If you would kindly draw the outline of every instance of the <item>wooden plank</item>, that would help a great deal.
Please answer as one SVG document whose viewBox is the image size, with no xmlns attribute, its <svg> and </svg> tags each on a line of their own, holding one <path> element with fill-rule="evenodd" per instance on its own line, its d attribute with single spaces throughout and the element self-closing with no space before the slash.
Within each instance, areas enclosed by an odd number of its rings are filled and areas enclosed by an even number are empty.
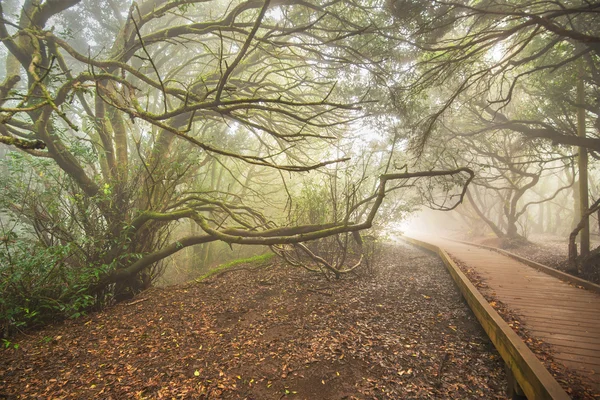
<svg viewBox="0 0 600 400">
<path fill-rule="evenodd" d="M 592 380 L 592 384 L 598 386 L 598 384 L 593 382 L 592 378 L 596 376 L 598 370 L 584 363 L 579 363 L 566 360 L 558 360 L 568 368 L 574 371 L 580 375 L 587 375 L 588 379 Z"/>
<path fill-rule="evenodd" d="M 567 361 L 579 363 L 583 363 L 590 366 L 595 368 L 600 372 L 600 359 L 583 355 L 568 353 L 559 352 L 553 355 L 553 358 Z"/>
<path fill-rule="evenodd" d="M 566 296 L 569 291 L 572 292 L 569 296 L 573 296 L 574 299 L 580 299 L 584 301 L 595 298 L 595 296 L 590 296 L 591 293 L 584 290 L 578 289 L 572 286 L 555 279 L 556 281 L 560 283 L 560 286 L 551 285 L 552 289 L 557 288 L 564 289 L 557 292 L 545 287 L 538 287 L 534 290 L 530 291 L 523 291 L 521 287 L 516 285 L 497 289 L 497 290 L 505 292 L 509 294 L 527 296 L 550 296 L 560 298 Z M 577 289 L 574 293 L 572 289 Z"/>
<path fill-rule="evenodd" d="M 549 322 L 560 325 L 564 324 L 583 327 L 593 328 L 597 328 L 598 324 L 598 320 L 590 320 L 589 318 L 585 318 L 581 317 L 576 319 L 556 319 Z M 527 320 L 533 323 L 544 322 L 548 322 L 547 318 L 540 316 L 532 310 L 531 315 L 527 315 Z"/>
<path fill-rule="evenodd" d="M 434 245 L 411 238 L 403 237 L 409 242 L 437 253 L 444 262 L 447 268 L 473 312 L 508 366 L 526 395 L 530 399 L 571 399 L 554 378 L 519 337 L 498 314 L 490 305 L 444 250 Z"/>
<path fill-rule="evenodd" d="M 577 354 L 596 357 L 596 358 L 600 359 L 600 350 L 583 349 L 569 346 L 562 344 L 556 344 L 558 345 L 553 345 L 554 349 L 561 353 L 573 354 Z"/>
<path fill-rule="evenodd" d="M 520 302 L 520 303 L 533 305 L 540 304 L 542 301 L 544 305 L 554 307 L 564 307 L 573 308 L 577 310 L 584 309 L 591 309 L 595 310 L 600 320 L 600 308 L 593 303 L 574 300 L 568 299 L 561 299 L 547 298 L 547 299 L 542 296 L 530 297 L 522 297 L 509 295 L 501 293 L 501 297 L 510 301 Z M 488 293 L 493 297 L 497 297 L 498 293 L 495 295 Z"/>
<path fill-rule="evenodd" d="M 560 286 L 550 284 L 549 287 L 536 285 L 529 283 L 524 283 L 521 281 L 510 282 L 505 282 L 502 287 L 498 288 L 498 290 L 512 290 L 512 291 L 528 289 L 534 294 L 565 295 L 569 294 L 571 292 L 576 291 L 575 295 L 579 297 L 584 296 L 589 297 L 590 292 L 585 292 L 584 289 L 580 289 L 557 280 Z M 490 274 L 480 274 L 484 277 L 497 276 Z"/>
<path fill-rule="evenodd" d="M 572 342 L 586 343 L 593 346 L 594 349 L 600 348 L 600 338 L 592 337 L 584 337 L 578 336 L 574 334 L 565 334 L 561 333 L 547 332 L 536 329 L 529 329 L 530 332 L 536 336 L 542 338 L 550 338 Z"/>
<path fill-rule="evenodd" d="M 586 318 L 575 319 L 569 318 L 568 319 L 558 315 L 554 315 L 552 321 L 556 321 L 560 323 L 573 323 L 578 324 L 582 326 L 589 326 L 596 327 L 598 323 L 597 321 Z M 521 310 L 518 315 L 527 317 L 528 321 L 534 322 L 533 320 L 537 318 L 538 319 L 548 320 L 548 318 L 540 316 L 539 313 L 534 310 Z"/>
<path fill-rule="evenodd" d="M 589 350 L 591 345 L 587 343 L 583 343 L 579 341 L 571 341 L 550 337 L 541 338 L 543 342 L 552 345 L 553 347 L 557 345 L 562 346 L 573 348 L 578 348 L 582 350 Z M 591 350 L 598 350 L 597 348 Z"/>
<path fill-rule="evenodd" d="M 567 315 L 582 316 L 595 320 L 599 320 L 598 315 L 599 310 L 589 309 L 584 309 L 576 307 L 577 306 L 570 307 L 567 305 L 553 307 L 549 305 L 540 305 L 540 303 L 533 302 L 529 302 L 513 300 L 510 304 L 517 307 L 521 306 L 525 308 L 535 309 L 537 311 L 541 314 L 552 314 L 557 312 L 562 313 Z"/>
<path fill-rule="evenodd" d="M 566 324 L 558 324 L 553 321 L 549 321 L 541 320 L 531 325 L 536 328 L 543 331 L 547 329 L 558 332 L 562 330 L 570 332 L 577 334 L 585 334 L 589 333 L 593 334 L 597 337 L 600 337 L 600 332 L 593 328 Z M 528 327 L 528 323 L 521 324 L 526 328 Z"/>
<path fill-rule="evenodd" d="M 576 311 L 596 313 L 597 316 L 600 311 L 600 305 L 596 302 L 588 302 L 574 301 L 566 297 L 562 299 L 544 298 L 543 296 L 533 297 L 522 297 L 507 295 L 502 296 L 513 301 L 528 304 L 536 305 L 542 308 L 549 308 L 560 307 L 564 309 L 572 309 Z"/>
<path fill-rule="evenodd" d="M 570 302 L 583 304 L 590 305 L 595 305 L 593 299 L 588 296 L 568 296 L 566 293 L 562 294 L 551 291 L 543 292 L 538 291 L 525 293 L 524 294 L 522 290 L 518 290 L 506 288 L 504 289 L 495 289 L 494 292 L 498 293 L 518 299 L 541 299 L 555 301 L 562 301 L 567 300 Z"/>
<path fill-rule="evenodd" d="M 582 339 L 586 338 L 590 338 L 596 342 L 600 343 L 600 337 L 598 334 L 598 332 L 589 330 L 585 331 L 567 329 L 563 327 L 557 327 L 553 329 L 551 326 L 546 325 L 545 327 L 537 325 L 529 331 L 533 332 L 541 332 L 550 333 L 556 335 L 567 335 L 577 337 Z"/>
</svg>

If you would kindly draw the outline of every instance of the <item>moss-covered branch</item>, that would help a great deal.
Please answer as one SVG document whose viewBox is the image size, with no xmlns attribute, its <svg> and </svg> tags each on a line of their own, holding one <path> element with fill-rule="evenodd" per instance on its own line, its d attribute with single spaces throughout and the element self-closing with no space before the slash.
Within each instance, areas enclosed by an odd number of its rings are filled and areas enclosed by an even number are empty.
<svg viewBox="0 0 600 400">
<path fill-rule="evenodd" d="M 10 136 L 0 135 L 0 142 L 7 145 L 14 146 L 21 149 L 33 150 L 38 149 L 45 149 L 46 145 L 43 141 L 37 140 L 27 140 L 19 138 L 12 137 Z"/>
</svg>

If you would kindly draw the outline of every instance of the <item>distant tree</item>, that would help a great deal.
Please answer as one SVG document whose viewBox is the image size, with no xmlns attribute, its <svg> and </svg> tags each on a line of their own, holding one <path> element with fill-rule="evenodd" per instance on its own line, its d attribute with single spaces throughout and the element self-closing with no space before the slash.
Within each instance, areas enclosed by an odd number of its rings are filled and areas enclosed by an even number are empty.
<svg viewBox="0 0 600 400">
<path fill-rule="evenodd" d="M 490 133 L 515 132 L 536 143 L 539 138 L 554 145 L 579 146 L 579 183 L 581 192 L 577 206 L 582 217 L 582 253 L 588 252 L 587 216 L 594 207 L 588 206 L 587 171 L 587 151 L 594 161 L 600 158 L 600 104 L 597 100 L 600 86 L 600 16 L 598 3 L 585 1 L 567 2 L 562 1 L 542 2 L 528 0 L 508 1 L 435 1 L 427 3 L 405 0 L 389 2 L 397 21 L 402 21 L 405 27 L 398 35 L 405 43 L 395 49 L 400 70 L 407 71 L 395 88 L 396 107 L 413 128 L 413 144 L 422 153 L 428 141 L 444 129 L 444 119 L 458 112 L 467 104 L 476 109 L 481 121 L 467 132 L 472 135 Z M 571 246 L 572 254 L 577 254 L 573 234 Z"/>
<path fill-rule="evenodd" d="M 492 133 L 472 135 L 469 128 L 471 119 L 479 120 L 477 110 L 470 110 L 465 106 L 455 118 L 445 118 L 443 127 L 438 134 L 444 131 L 443 140 L 430 143 L 423 154 L 425 160 L 449 168 L 455 165 L 467 165 L 477 174 L 466 195 L 470 207 L 480 220 L 481 218 L 498 238 L 521 241 L 527 239 L 524 223 L 528 218 L 528 212 L 531 207 L 553 200 L 562 193 L 571 189 L 574 182 L 574 173 L 570 174 L 571 180 L 563 184 L 553 184 L 543 191 L 537 190 L 542 182 L 550 180 L 557 181 L 556 176 L 561 175 L 565 169 L 573 170 L 575 156 L 564 149 L 560 149 L 524 138 L 517 132 L 503 130 Z"/>
</svg>

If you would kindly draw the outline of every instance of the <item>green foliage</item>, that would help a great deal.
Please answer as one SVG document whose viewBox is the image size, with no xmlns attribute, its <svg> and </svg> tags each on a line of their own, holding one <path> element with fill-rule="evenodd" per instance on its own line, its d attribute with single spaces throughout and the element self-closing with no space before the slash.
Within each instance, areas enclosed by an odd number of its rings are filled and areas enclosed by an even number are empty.
<svg viewBox="0 0 600 400">
<path fill-rule="evenodd" d="M 124 247 L 121 238 L 107 235 L 105 222 L 99 217 L 98 203 L 104 200 L 112 188 L 106 186 L 97 198 L 85 197 L 69 178 L 50 161 L 13 152 L 0 162 L 0 187 L 2 191 L 0 198 L 0 279 L 0 332 L 41 325 L 50 321 L 65 318 L 77 318 L 93 307 L 109 300 L 105 293 L 93 293 L 90 288 L 114 268 L 120 260 L 137 256 L 124 249 L 108 261 L 106 255 L 113 245 Z M 28 222 L 35 220 L 35 225 Z"/>
<path fill-rule="evenodd" d="M 224 264 L 219 265 L 219 266 L 207 273 L 194 280 L 197 282 L 201 282 L 206 279 L 216 274 L 228 269 L 239 265 L 244 264 L 262 265 L 271 259 L 275 254 L 273 253 L 267 253 L 247 258 L 234 260 Z"/>
<path fill-rule="evenodd" d="M 330 195 L 327 185 L 322 185 L 317 182 L 304 182 L 300 195 L 296 200 L 296 213 L 295 217 L 299 224 L 321 224 L 329 221 L 331 210 L 328 206 L 331 202 Z"/>
<path fill-rule="evenodd" d="M 95 304 L 96 299 L 88 293 L 87 289 L 90 283 L 89 270 L 81 270 L 70 268 L 65 262 L 74 252 L 71 244 L 46 247 L 33 244 L 28 240 L 19 238 L 14 233 L 5 236 L 0 251 L 0 258 L 8 262 L 0 264 L 0 327 L 9 333 L 17 329 L 36 326 L 58 319 L 79 317 Z"/>
<path fill-rule="evenodd" d="M 12 348 L 16 350 L 19 348 L 19 344 L 17 343 L 12 342 L 6 339 L 2 339 L 2 347 L 4 347 L 6 349 Z"/>
</svg>

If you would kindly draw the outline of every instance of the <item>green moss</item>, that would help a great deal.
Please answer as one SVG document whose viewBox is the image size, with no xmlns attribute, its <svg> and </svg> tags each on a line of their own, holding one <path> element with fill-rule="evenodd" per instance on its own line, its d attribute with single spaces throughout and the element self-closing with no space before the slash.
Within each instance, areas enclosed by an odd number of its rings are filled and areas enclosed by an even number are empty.
<svg viewBox="0 0 600 400">
<path fill-rule="evenodd" d="M 46 149 L 46 144 L 39 140 L 26 140 L 12 137 L 8 136 L 0 135 L 0 142 L 5 144 L 14 146 L 18 148 L 25 149 Z"/>
<path fill-rule="evenodd" d="M 224 264 L 219 265 L 214 269 L 194 280 L 197 282 L 200 282 L 216 274 L 233 267 L 238 265 L 245 264 L 252 264 L 256 266 L 260 266 L 265 263 L 272 258 L 276 254 L 272 253 L 265 253 L 265 254 L 254 256 L 252 257 L 234 260 Z"/>
</svg>

